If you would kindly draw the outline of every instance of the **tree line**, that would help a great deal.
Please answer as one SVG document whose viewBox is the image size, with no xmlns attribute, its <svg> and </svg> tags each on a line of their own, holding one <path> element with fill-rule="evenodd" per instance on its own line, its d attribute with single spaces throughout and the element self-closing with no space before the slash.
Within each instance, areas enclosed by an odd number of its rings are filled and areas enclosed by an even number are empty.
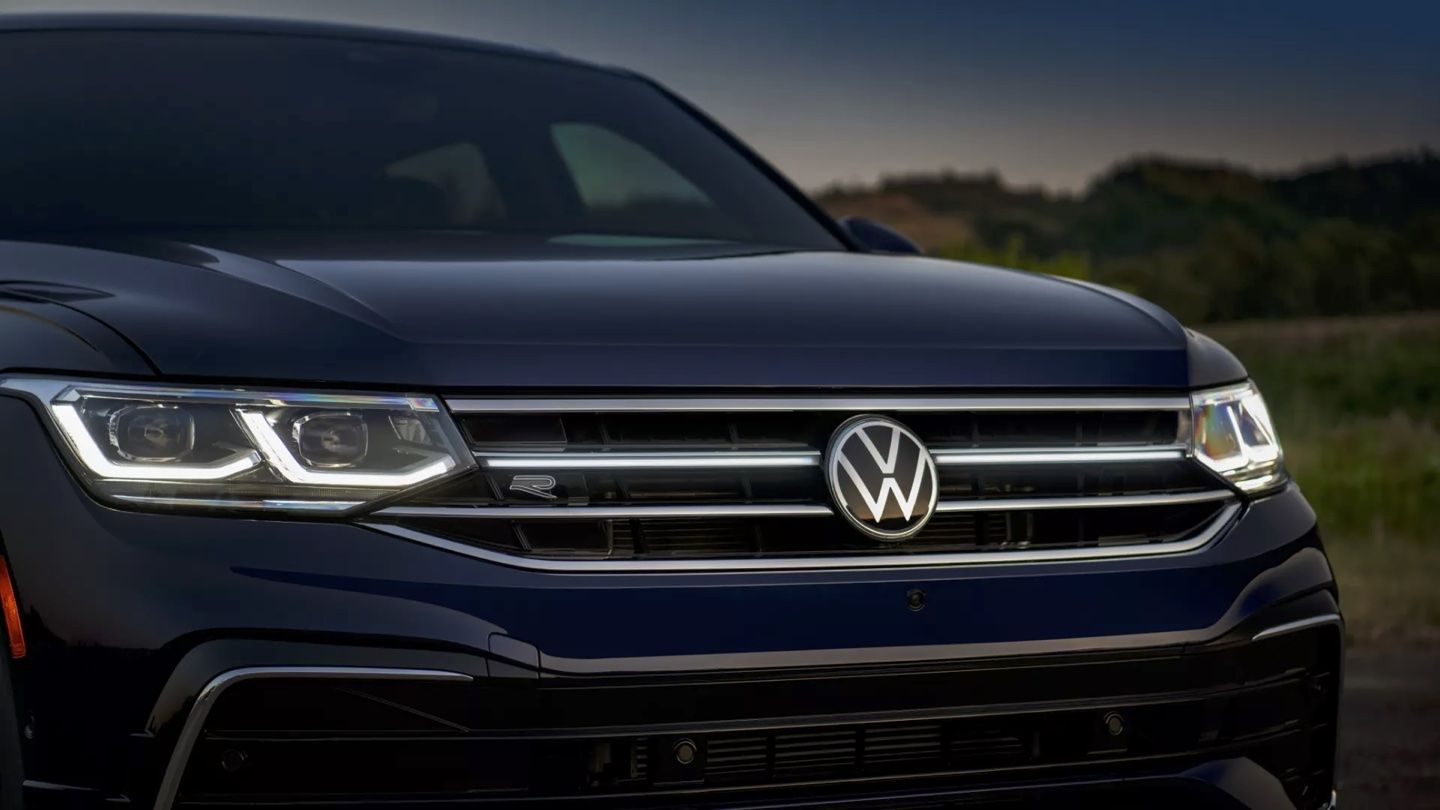
<svg viewBox="0 0 1440 810">
<path fill-rule="evenodd" d="M 829 187 L 817 196 L 836 215 L 865 215 L 917 236 L 932 255 L 1083 278 L 1131 291 L 1165 306 L 1186 322 L 1376 313 L 1440 308 L 1440 158 L 1428 151 L 1355 163 L 1339 161 L 1286 174 L 1262 174 L 1231 166 L 1149 157 L 1118 164 L 1077 195 L 1008 186 L 997 174 L 963 175 L 951 172 L 888 177 L 872 187 Z"/>
</svg>

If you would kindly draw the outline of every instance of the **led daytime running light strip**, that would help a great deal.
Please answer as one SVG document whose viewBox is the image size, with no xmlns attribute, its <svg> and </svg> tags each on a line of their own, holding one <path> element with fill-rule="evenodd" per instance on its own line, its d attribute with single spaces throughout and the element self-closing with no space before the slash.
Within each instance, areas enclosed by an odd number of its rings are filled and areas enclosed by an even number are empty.
<svg viewBox="0 0 1440 810">
<path fill-rule="evenodd" d="M 123 480 L 154 480 L 159 479 L 185 481 L 214 481 L 227 478 L 260 466 L 261 456 L 252 450 L 246 450 L 214 463 L 199 465 L 165 465 L 162 469 L 153 464 L 126 463 L 111 461 L 94 441 L 74 405 L 66 403 L 51 404 L 51 410 L 58 425 L 83 463 L 97 474 L 107 478 Z"/>
</svg>

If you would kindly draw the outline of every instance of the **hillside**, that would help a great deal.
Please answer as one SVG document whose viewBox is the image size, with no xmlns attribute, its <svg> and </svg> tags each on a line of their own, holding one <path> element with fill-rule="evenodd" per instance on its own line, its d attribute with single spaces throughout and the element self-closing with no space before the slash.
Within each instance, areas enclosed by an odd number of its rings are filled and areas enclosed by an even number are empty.
<svg viewBox="0 0 1440 810">
<path fill-rule="evenodd" d="M 1077 196 L 1009 186 L 997 175 L 932 174 L 889 177 L 872 187 L 833 187 L 816 196 L 836 216 L 868 216 L 904 231 L 936 255 L 1086 278 L 1128 289 L 1161 303 L 1189 322 L 1322 315 L 1355 315 L 1440 307 L 1440 157 L 1428 151 L 1359 163 L 1339 162 L 1281 175 L 1261 174 L 1230 166 L 1154 158 L 1137 159 L 1116 166 Z"/>
</svg>

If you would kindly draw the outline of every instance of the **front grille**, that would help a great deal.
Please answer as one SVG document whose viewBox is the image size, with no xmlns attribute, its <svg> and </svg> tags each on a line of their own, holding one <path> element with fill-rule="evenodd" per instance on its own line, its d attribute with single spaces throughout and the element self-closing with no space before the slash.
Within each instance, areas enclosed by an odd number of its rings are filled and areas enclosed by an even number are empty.
<svg viewBox="0 0 1440 810">
<path fill-rule="evenodd" d="M 884 724 L 836 729 L 810 729 L 769 734 L 721 734 L 710 737 L 706 743 L 705 782 L 719 784 L 841 775 L 862 770 L 875 774 L 1024 764 L 1031 752 L 1034 733 L 1021 722 L 1010 722 L 1009 727 L 992 721 L 958 721 Z"/>
<path fill-rule="evenodd" d="M 825 399 L 459 400 L 450 403 L 480 465 L 475 472 L 376 513 L 375 525 L 415 538 L 438 537 L 449 544 L 544 567 L 545 563 L 711 564 L 717 561 L 823 563 L 834 558 L 958 562 L 961 555 L 990 559 L 1169 552 L 1191 548 L 1213 536 L 1236 513 L 1234 494 L 1188 455 L 1188 402 L 1184 399 Z M 938 504 L 929 525 L 902 543 L 886 542 L 858 530 L 838 515 L 824 474 L 827 443 L 840 425 L 860 413 L 891 417 L 914 432 L 936 460 Z"/>
<path fill-rule="evenodd" d="M 1247 756 L 1273 774 L 1299 808 L 1318 808 L 1332 785 L 1340 635 L 1326 625 L 1250 644 L 1247 635 L 1198 647 L 1058 658 L 992 660 L 826 673 L 780 671 L 732 679 L 697 674 L 645 680 L 558 677 L 537 683 L 494 678 L 465 683 L 270 678 L 237 683 L 219 696 L 187 757 L 177 796 L 179 807 L 469 802 L 479 806 L 523 806 L 692 807 L 804 789 L 851 797 L 873 785 L 975 789 L 1133 777 L 1159 771 L 1178 772 L 1201 762 Z"/>
</svg>

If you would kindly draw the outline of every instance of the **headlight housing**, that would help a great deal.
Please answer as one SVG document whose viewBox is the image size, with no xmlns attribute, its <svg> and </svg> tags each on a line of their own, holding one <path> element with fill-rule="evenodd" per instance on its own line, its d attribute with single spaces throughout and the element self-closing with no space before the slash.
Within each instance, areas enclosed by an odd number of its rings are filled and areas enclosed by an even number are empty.
<svg viewBox="0 0 1440 810">
<path fill-rule="evenodd" d="M 1256 493 L 1273 489 L 1284 484 L 1287 479 L 1282 452 L 1265 402 L 1255 385 L 1248 383 L 1192 394 L 1192 416 L 1191 443 L 1194 457 L 1243 492 Z"/>
<path fill-rule="evenodd" d="M 287 512 L 347 512 L 411 488 L 444 479 L 475 466 L 463 440 L 436 399 L 424 396 L 251 390 L 234 388 L 195 388 L 35 378 L 9 378 L 0 385 L 27 393 L 39 401 L 89 489 L 101 499 L 136 508 L 236 509 Z"/>
</svg>

